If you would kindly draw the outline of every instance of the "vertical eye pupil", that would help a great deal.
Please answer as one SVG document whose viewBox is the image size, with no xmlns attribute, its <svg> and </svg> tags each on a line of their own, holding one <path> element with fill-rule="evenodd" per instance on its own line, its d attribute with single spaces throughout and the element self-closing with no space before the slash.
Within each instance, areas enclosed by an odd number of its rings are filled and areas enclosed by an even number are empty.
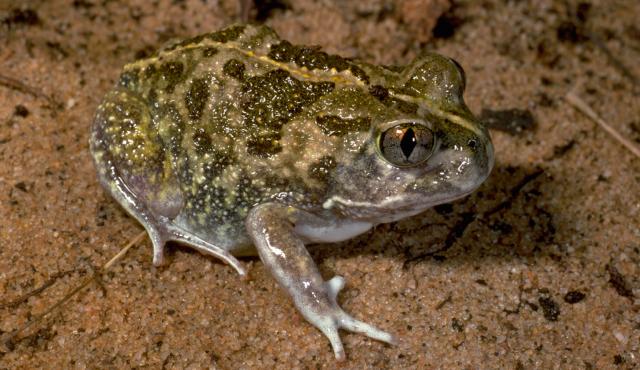
<svg viewBox="0 0 640 370">
<path fill-rule="evenodd" d="M 402 138 L 400 143 L 400 147 L 402 151 L 406 158 L 409 158 L 414 149 L 417 144 L 416 136 L 415 133 L 410 126 L 405 132 Z"/>
<path fill-rule="evenodd" d="M 433 151 L 435 143 L 435 137 L 433 132 L 424 124 L 409 122 L 404 122 L 390 128 L 380 133 L 377 142 L 379 153 L 389 162 L 397 166 L 403 167 L 419 165 L 425 162 L 431 155 Z"/>
</svg>

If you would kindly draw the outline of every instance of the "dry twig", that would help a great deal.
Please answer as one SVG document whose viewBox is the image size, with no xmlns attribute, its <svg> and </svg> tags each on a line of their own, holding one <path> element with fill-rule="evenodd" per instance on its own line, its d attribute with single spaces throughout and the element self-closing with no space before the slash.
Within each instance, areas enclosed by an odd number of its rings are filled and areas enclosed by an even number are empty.
<svg viewBox="0 0 640 370">
<path fill-rule="evenodd" d="M 616 140 L 623 145 L 636 156 L 640 158 L 640 149 L 630 141 L 625 138 L 610 125 L 601 118 L 572 90 L 565 96 L 565 100 L 571 105 L 579 111 L 595 122 L 610 135 Z"/>
<path fill-rule="evenodd" d="M 0 86 L 4 86 L 10 89 L 16 90 L 29 95 L 46 100 L 50 104 L 52 108 L 59 109 L 63 105 L 58 102 L 52 97 L 46 94 L 40 90 L 36 88 L 30 86 L 24 83 L 19 80 L 0 74 Z"/>
<path fill-rule="evenodd" d="M 5 338 L 3 338 L 3 343 L 10 349 L 14 347 L 16 337 L 22 332 L 26 330 L 34 324 L 39 322 L 66 302 L 87 286 L 108 269 L 126 254 L 128 250 L 140 241 L 146 236 L 146 231 L 143 231 L 135 237 L 112 258 L 99 269 L 92 274 L 70 291 L 61 299 L 51 306 L 41 314 L 36 315 L 24 325 L 12 332 Z"/>
</svg>

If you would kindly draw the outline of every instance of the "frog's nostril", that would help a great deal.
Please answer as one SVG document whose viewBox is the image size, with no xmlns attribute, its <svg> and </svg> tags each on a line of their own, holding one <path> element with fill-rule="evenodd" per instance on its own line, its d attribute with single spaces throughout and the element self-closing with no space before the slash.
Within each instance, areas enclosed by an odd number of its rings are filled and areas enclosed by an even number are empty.
<svg viewBox="0 0 640 370">
<path fill-rule="evenodd" d="M 476 140 L 472 139 L 473 140 L 469 140 L 468 145 L 471 149 L 475 149 L 477 145 L 477 144 Z"/>
</svg>

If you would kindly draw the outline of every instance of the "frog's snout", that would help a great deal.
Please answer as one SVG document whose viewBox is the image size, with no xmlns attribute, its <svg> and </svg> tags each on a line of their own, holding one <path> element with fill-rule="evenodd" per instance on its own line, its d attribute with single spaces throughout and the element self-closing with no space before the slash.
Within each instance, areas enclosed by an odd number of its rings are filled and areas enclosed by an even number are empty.
<svg viewBox="0 0 640 370">
<path fill-rule="evenodd" d="M 491 140 L 487 135 L 487 140 L 482 140 L 478 139 L 470 140 L 469 145 L 475 153 L 474 156 L 475 166 L 477 170 L 478 181 L 481 183 L 488 177 L 494 165 L 494 150 L 493 145 Z M 475 143 L 470 142 L 475 140 Z"/>
</svg>

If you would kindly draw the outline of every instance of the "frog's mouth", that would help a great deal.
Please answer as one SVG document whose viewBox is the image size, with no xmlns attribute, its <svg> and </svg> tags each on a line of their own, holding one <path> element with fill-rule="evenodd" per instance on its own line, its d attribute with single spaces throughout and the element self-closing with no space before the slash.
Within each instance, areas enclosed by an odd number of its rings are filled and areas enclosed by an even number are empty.
<svg viewBox="0 0 640 370">
<path fill-rule="evenodd" d="M 376 224 L 393 222 L 422 213 L 426 210 L 437 205 L 450 202 L 468 195 L 474 190 L 470 191 L 431 199 L 425 203 L 425 195 L 418 193 L 389 197 L 380 202 L 375 203 L 363 201 L 356 201 L 343 198 L 339 196 L 334 196 L 326 200 L 323 204 L 324 209 L 336 211 L 343 217 L 354 220 L 367 221 Z"/>
</svg>

